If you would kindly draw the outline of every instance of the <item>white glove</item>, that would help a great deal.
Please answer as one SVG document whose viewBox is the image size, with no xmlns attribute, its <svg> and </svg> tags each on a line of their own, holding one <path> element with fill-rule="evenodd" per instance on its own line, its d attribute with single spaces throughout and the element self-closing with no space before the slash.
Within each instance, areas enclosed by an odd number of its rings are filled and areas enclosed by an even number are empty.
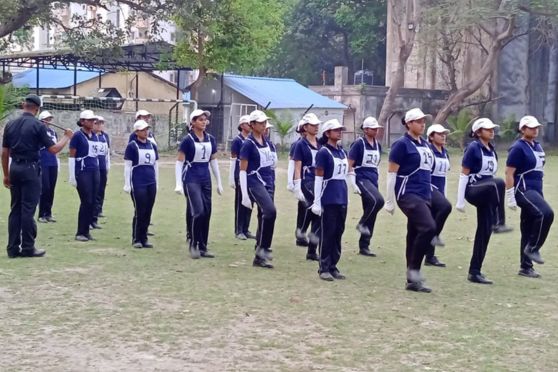
<svg viewBox="0 0 558 372">
<path fill-rule="evenodd" d="M 158 190 L 159 184 L 159 167 L 158 160 L 156 160 L 155 163 L 154 167 L 155 169 L 156 187 L 157 191 Z"/>
<path fill-rule="evenodd" d="M 465 212 L 465 193 L 467 185 L 469 181 L 469 177 L 468 175 L 460 174 L 458 186 L 458 192 L 457 196 L 456 209 L 460 212 Z"/>
<path fill-rule="evenodd" d="M 220 173 L 217 159 L 212 159 L 210 162 L 211 172 L 212 170 L 213 175 L 216 180 L 217 184 L 217 191 L 219 195 L 223 195 L 223 188 Z"/>
<path fill-rule="evenodd" d="M 107 175 L 109 172 L 111 167 L 110 154 L 110 150 L 107 146 L 106 158 L 105 156 L 106 162 L 106 167 Z"/>
<path fill-rule="evenodd" d="M 296 179 L 298 180 L 294 180 L 294 196 L 300 201 L 305 203 L 306 201 L 305 197 L 301 189 L 301 179 Z"/>
<path fill-rule="evenodd" d="M 247 179 L 247 175 L 246 171 L 241 170 L 239 174 L 239 181 L 241 189 L 242 198 L 241 200 L 241 204 L 245 207 L 249 209 L 252 209 L 252 203 L 249 196 L 248 192 Z"/>
<path fill-rule="evenodd" d="M 182 171 L 184 162 L 183 161 L 179 161 L 177 160 L 175 164 L 175 190 L 174 190 L 177 194 L 184 195 L 184 192 L 182 180 Z"/>
<path fill-rule="evenodd" d="M 72 157 L 69 157 L 68 160 L 69 179 L 68 181 L 71 186 L 77 187 L 77 182 L 75 174 L 75 165 L 76 159 Z"/>
<path fill-rule="evenodd" d="M 287 178 L 287 190 L 291 192 L 294 192 L 295 185 L 294 184 L 295 161 L 291 159 L 288 161 Z"/>
<path fill-rule="evenodd" d="M 58 170 L 60 170 L 61 164 L 60 160 L 57 156 L 57 164 Z"/>
<path fill-rule="evenodd" d="M 512 187 L 508 189 L 506 189 L 505 193 L 506 195 L 507 205 L 510 209 L 515 210 L 517 209 L 517 204 L 515 196 L 515 189 L 516 188 Z"/>
<path fill-rule="evenodd" d="M 386 185 L 386 191 L 387 193 L 384 208 L 389 214 L 393 215 L 395 210 L 396 199 L 395 194 L 395 188 L 397 173 L 395 172 L 388 172 L 387 176 Z"/>
<path fill-rule="evenodd" d="M 237 162 L 237 159 L 235 158 L 230 158 L 229 178 L 229 187 L 233 188 L 234 189 L 236 188 L 234 176 Z"/>
<path fill-rule="evenodd" d="M 356 182 L 356 176 L 354 172 L 352 172 L 347 174 L 347 176 L 355 194 L 361 194 L 361 191 L 359 187 Z"/>
<path fill-rule="evenodd" d="M 323 176 L 315 176 L 314 189 L 314 202 L 311 207 L 311 212 L 321 217 L 322 211 L 321 199 L 323 184 Z"/>
<path fill-rule="evenodd" d="M 126 193 L 130 193 L 131 189 L 131 181 L 132 165 L 132 161 L 130 160 L 125 160 L 124 167 L 124 187 L 123 189 Z"/>
</svg>

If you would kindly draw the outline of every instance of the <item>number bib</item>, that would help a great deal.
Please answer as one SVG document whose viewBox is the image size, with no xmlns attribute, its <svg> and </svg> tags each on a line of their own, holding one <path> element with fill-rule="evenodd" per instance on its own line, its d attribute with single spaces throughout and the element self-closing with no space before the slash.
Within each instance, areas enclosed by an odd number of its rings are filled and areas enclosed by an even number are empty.
<svg viewBox="0 0 558 372">
<path fill-rule="evenodd" d="M 198 163 L 209 162 L 210 160 L 212 149 L 211 142 L 194 142 L 195 147 L 195 151 L 194 158 L 192 162 L 194 163 Z"/>
<path fill-rule="evenodd" d="M 102 144 L 96 141 L 92 141 L 88 140 L 88 153 L 87 157 L 94 158 L 96 158 L 99 154 Z"/>
<path fill-rule="evenodd" d="M 101 156 L 106 156 L 106 155 L 108 151 L 108 147 L 107 143 L 100 142 L 99 144 L 98 151 L 98 155 Z"/>
<path fill-rule="evenodd" d="M 480 171 L 479 170 L 478 175 L 485 176 L 494 176 L 496 173 L 498 168 L 498 164 L 495 156 L 494 155 L 490 156 L 485 156 L 483 152 L 482 155 L 482 167 Z"/>
<path fill-rule="evenodd" d="M 334 168 L 332 176 L 330 179 L 337 180 L 346 180 L 346 178 L 348 170 L 348 162 L 346 157 L 342 159 L 331 156 L 333 157 Z"/>
<path fill-rule="evenodd" d="M 258 147 L 258 151 L 260 160 L 260 164 L 259 168 L 270 167 L 274 166 L 274 156 L 269 146 L 267 146 L 262 148 Z"/>
<path fill-rule="evenodd" d="M 416 149 L 420 156 L 420 164 L 419 169 L 422 170 L 426 170 L 430 172 L 431 172 L 434 162 L 434 155 L 430 149 L 431 148 L 429 148 L 425 146 L 424 147 L 415 145 Z"/>
<path fill-rule="evenodd" d="M 532 149 L 534 155 L 536 160 L 536 164 L 534 170 L 537 171 L 542 172 L 544 171 L 545 159 L 545 152 L 543 151 L 535 151 Z"/>
<path fill-rule="evenodd" d="M 380 154 L 379 150 L 369 150 L 365 148 L 364 148 L 362 161 L 361 163 L 361 167 L 370 168 L 377 168 L 379 164 L 380 160 Z"/>
<path fill-rule="evenodd" d="M 432 172 L 432 176 L 439 177 L 446 177 L 447 173 L 450 169 L 450 161 L 446 157 L 442 158 L 438 157 L 435 157 L 435 161 L 434 168 Z"/>
<path fill-rule="evenodd" d="M 138 147 L 138 165 L 155 165 L 156 157 L 155 150 L 153 149 L 139 149 Z"/>
</svg>

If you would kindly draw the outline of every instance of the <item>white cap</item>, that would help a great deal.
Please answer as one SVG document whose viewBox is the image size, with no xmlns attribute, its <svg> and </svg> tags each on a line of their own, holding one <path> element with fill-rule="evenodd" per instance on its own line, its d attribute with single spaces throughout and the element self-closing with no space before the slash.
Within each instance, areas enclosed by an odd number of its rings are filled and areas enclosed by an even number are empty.
<svg viewBox="0 0 558 372">
<path fill-rule="evenodd" d="M 299 133 L 301 132 L 302 128 L 303 127 L 305 123 L 303 119 L 299 120 L 299 121 L 297 125 L 296 132 Z"/>
<path fill-rule="evenodd" d="M 265 129 L 273 128 L 275 126 L 272 124 L 268 122 L 270 121 L 266 122 L 266 126 Z"/>
<path fill-rule="evenodd" d="M 427 130 L 427 137 L 428 137 L 433 133 L 446 133 L 446 134 L 450 132 L 450 130 L 444 127 L 440 124 L 432 124 Z"/>
<path fill-rule="evenodd" d="M 313 113 L 309 113 L 305 115 L 304 115 L 302 119 L 302 122 L 303 120 L 304 124 L 317 125 L 321 124 L 321 122 L 317 116 Z"/>
<path fill-rule="evenodd" d="M 53 118 L 53 116 L 50 112 L 45 110 L 40 113 L 38 117 L 39 120 L 43 120 L 49 118 Z"/>
<path fill-rule="evenodd" d="M 497 128 L 500 126 L 495 124 L 488 118 L 480 118 L 476 120 L 475 120 L 472 126 L 472 133 L 476 132 L 480 129 L 492 129 Z"/>
<path fill-rule="evenodd" d="M 370 116 L 366 118 L 365 119 L 363 122 L 362 128 L 368 128 L 375 129 L 384 127 L 380 125 L 379 124 L 377 120 L 377 119 L 371 116 Z"/>
<path fill-rule="evenodd" d="M 103 116 L 98 115 L 96 118 L 98 122 L 102 121 L 104 122 L 105 120 Z"/>
<path fill-rule="evenodd" d="M 239 122 L 238 124 L 241 125 L 239 124 L 249 123 L 250 121 L 250 116 L 248 115 L 244 115 L 240 117 Z"/>
<path fill-rule="evenodd" d="M 87 119 L 85 120 L 97 119 L 97 118 L 92 110 L 85 110 L 80 113 L 80 119 Z"/>
<path fill-rule="evenodd" d="M 255 110 L 250 113 L 249 118 L 250 122 L 264 122 L 270 119 L 268 117 L 263 111 L 257 110 Z"/>
<path fill-rule="evenodd" d="M 330 130 L 334 130 L 336 129 L 343 128 L 344 129 L 343 125 L 336 119 L 332 119 L 327 121 L 322 125 L 322 133 L 324 133 Z"/>
<path fill-rule="evenodd" d="M 209 111 L 205 111 L 200 109 L 197 109 L 193 111 L 192 112 L 190 115 L 190 121 L 191 123 L 194 119 L 194 118 L 204 115 L 209 119 L 210 113 Z"/>
<path fill-rule="evenodd" d="M 405 124 L 411 121 L 418 120 L 424 118 L 428 118 L 432 116 L 425 114 L 424 114 L 422 110 L 419 108 L 414 108 L 406 112 L 404 120 L 405 120 Z"/>
<path fill-rule="evenodd" d="M 543 125 L 533 116 L 531 116 L 527 115 L 527 116 L 522 117 L 519 123 L 519 130 L 520 130 L 524 127 L 532 128 L 536 128 Z"/>
<path fill-rule="evenodd" d="M 134 124 L 133 129 L 135 130 L 133 131 L 142 130 L 146 128 L 150 127 L 150 126 L 146 121 L 142 120 L 137 120 Z"/>
<path fill-rule="evenodd" d="M 142 110 L 144 109 L 137 111 L 135 116 L 136 120 L 139 116 L 147 116 L 152 114 L 146 110 Z"/>
</svg>

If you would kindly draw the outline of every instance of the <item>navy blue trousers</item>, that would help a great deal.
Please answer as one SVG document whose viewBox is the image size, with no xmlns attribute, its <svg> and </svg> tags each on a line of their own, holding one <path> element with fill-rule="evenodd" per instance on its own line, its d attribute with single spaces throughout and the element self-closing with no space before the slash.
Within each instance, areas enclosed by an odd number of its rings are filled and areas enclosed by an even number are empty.
<svg viewBox="0 0 558 372">
<path fill-rule="evenodd" d="M 259 247 L 265 249 L 270 249 L 272 244 L 276 214 L 277 214 L 273 199 L 274 195 L 274 188 L 270 186 L 265 187 L 262 183 L 258 183 L 253 186 L 248 186 L 248 192 L 251 199 L 258 207 L 258 227 L 256 235 L 256 248 Z"/>
<path fill-rule="evenodd" d="M 88 236 L 90 231 L 90 225 L 94 221 L 97 192 L 99 187 L 100 177 L 98 169 L 94 171 L 86 171 L 76 172 L 77 189 L 80 199 L 80 206 L 78 216 L 78 226 L 76 235 L 81 235 Z"/>
<path fill-rule="evenodd" d="M 252 210 L 243 206 L 241 203 L 242 197 L 242 192 L 238 180 L 235 180 L 235 216 L 235 235 L 248 233 L 251 217 Z"/>
<path fill-rule="evenodd" d="M 377 187 L 368 179 L 358 179 L 357 184 L 361 191 L 361 198 L 363 211 L 363 215 L 359 221 L 359 224 L 367 227 L 370 231 L 370 235 L 365 235 L 361 234 L 359 241 L 359 249 L 365 249 L 369 248 L 375 225 L 377 215 L 384 205 L 384 200 Z"/>
<path fill-rule="evenodd" d="M 320 220 L 320 226 L 319 263 L 319 273 L 326 272 L 331 272 L 338 270 L 337 265 L 341 257 L 342 243 L 342 236 L 344 232 L 347 212 L 347 205 L 335 204 L 330 205 L 323 205 L 322 210 L 322 214 Z"/>
<path fill-rule="evenodd" d="M 56 186 L 58 173 L 58 166 L 41 166 L 41 193 L 39 205 L 39 217 L 52 217 L 52 209 Z"/>
<path fill-rule="evenodd" d="M 145 244 L 148 239 L 147 235 L 149 224 L 150 226 L 152 212 L 154 204 L 156 198 L 157 188 L 156 184 L 153 184 L 145 186 L 137 187 L 132 186 L 131 196 L 134 206 L 134 214 L 132 222 L 132 242 Z"/>
<path fill-rule="evenodd" d="M 198 183 L 184 183 L 183 185 L 187 199 L 189 209 L 186 214 L 190 216 L 189 230 L 191 238 L 190 243 L 196 245 L 200 251 L 206 251 L 207 247 L 212 205 L 211 204 L 212 194 L 211 183 L 206 183 L 202 184 Z"/>
<path fill-rule="evenodd" d="M 452 209 L 451 203 L 447 200 L 443 193 L 440 192 L 437 188 L 433 188 L 432 193 L 431 206 L 432 204 L 432 214 L 435 221 L 436 227 L 436 236 L 440 234 L 450 213 L 451 213 Z M 431 259 L 435 254 L 435 248 L 432 244 L 426 253 L 426 258 Z"/>
<path fill-rule="evenodd" d="M 315 214 L 311 212 L 310 208 L 314 201 L 314 184 L 313 180 L 306 180 L 302 182 L 302 191 L 305 197 L 306 201 L 306 208 L 304 208 L 304 218 L 302 224 L 303 228 L 305 226 L 304 232 L 310 225 L 311 232 L 314 236 L 319 238 L 320 234 L 320 217 Z M 308 246 L 308 253 L 316 253 L 318 246 L 314 240 L 310 238 Z M 303 205 L 305 203 L 299 202 Z"/>
<path fill-rule="evenodd" d="M 103 209 L 106 188 L 108 177 L 108 173 L 106 169 L 100 169 L 99 173 L 100 177 L 99 186 L 96 198 L 95 213 L 94 218 L 94 222 L 97 222 L 98 216 L 102 213 Z"/>
</svg>

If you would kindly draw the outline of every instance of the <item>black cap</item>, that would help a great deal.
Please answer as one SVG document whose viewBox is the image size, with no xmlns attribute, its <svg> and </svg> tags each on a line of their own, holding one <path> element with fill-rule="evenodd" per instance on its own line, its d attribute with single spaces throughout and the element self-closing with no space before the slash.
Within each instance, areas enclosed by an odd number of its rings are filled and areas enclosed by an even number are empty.
<svg viewBox="0 0 558 372">
<path fill-rule="evenodd" d="M 34 94 L 30 94 L 25 97 L 25 101 L 29 103 L 31 103 L 39 107 L 41 106 L 41 101 L 40 97 Z"/>
</svg>

